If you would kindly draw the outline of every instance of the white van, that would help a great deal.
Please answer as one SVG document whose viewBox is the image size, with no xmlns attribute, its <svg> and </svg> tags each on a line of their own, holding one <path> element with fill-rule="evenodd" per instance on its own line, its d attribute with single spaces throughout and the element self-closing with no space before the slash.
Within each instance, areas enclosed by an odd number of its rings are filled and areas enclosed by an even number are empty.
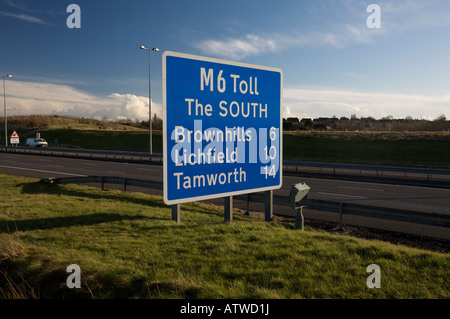
<svg viewBox="0 0 450 319">
<path fill-rule="evenodd" d="M 33 147 L 44 147 L 44 148 L 48 146 L 48 143 L 42 138 L 27 138 L 26 142 L 26 146 Z"/>
</svg>

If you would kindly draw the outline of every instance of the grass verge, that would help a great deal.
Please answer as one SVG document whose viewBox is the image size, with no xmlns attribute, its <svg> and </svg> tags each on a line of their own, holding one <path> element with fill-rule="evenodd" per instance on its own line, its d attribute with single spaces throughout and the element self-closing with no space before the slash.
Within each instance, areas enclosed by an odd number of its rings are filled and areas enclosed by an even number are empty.
<svg viewBox="0 0 450 319">
<path fill-rule="evenodd" d="M 102 191 L 96 188 L 74 185 L 58 186 L 39 184 L 37 179 L 0 175 L 0 297 L 5 298 L 356 298 L 450 298 L 449 269 L 450 255 L 328 233 L 308 228 L 303 232 L 295 231 L 293 225 L 276 220 L 269 223 L 262 220 L 236 214 L 233 223 L 224 224 L 222 210 L 215 206 L 198 203 L 182 204 L 182 225 L 177 225 L 170 220 L 170 208 L 165 205 L 160 197 L 112 190 Z M 67 274 L 66 269 L 69 264 L 78 264 L 81 269 L 81 289 L 69 289 L 66 285 Z M 381 289 L 369 289 L 366 284 L 367 276 L 366 267 L 375 263 L 381 267 Z"/>
<path fill-rule="evenodd" d="M 283 137 L 283 159 L 298 160 L 304 160 L 357 163 L 425 167 L 450 167 L 450 133 L 446 132 L 286 132 Z"/>
</svg>

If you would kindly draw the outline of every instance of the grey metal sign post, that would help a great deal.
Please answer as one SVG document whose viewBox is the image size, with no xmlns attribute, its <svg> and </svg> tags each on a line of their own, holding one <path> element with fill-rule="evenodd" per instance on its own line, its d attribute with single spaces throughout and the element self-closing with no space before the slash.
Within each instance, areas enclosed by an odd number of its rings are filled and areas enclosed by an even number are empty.
<svg viewBox="0 0 450 319">
<path fill-rule="evenodd" d="M 227 222 L 232 222 L 233 220 L 233 197 L 231 196 L 224 198 L 224 221 Z"/>
<path fill-rule="evenodd" d="M 302 212 L 302 208 L 308 206 L 308 195 L 310 187 L 304 183 L 301 183 L 293 185 L 292 184 L 289 200 L 293 208 L 297 210 L 295 225 L 295 229 L 304 230 L 304 218 Z"/>
<path fill-rule="evenodd" d="M 172 220 L 176 222 L 179 224 L 181 223 L 180 208 L 180 204 L 176 204 L 172 205 Z"/>
<path fill-rule="evenodd" d="M 265 221 L 272 221 L 273 217 L 273 191 L 271 190 L 265 192 Z"/>
</svg>

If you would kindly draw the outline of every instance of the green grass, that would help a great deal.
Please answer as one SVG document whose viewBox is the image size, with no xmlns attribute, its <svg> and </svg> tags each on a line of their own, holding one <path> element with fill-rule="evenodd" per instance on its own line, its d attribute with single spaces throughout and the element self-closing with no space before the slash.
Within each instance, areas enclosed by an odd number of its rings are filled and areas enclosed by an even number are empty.
<svg viewBox="0 0 450 319">
<path fill-rule="evenodd" d="M 67 144 L 77 146 L 88 149 L 117 150 L 124 151 L 147 152 L 149 151 L 149 132 L 144 130 L 129 131 L 109 130 L 95 130 L 51 129 L 41 130 L 41 136 L 47 140 L 47 142 L 52 143 L 56 140 L 62 144 Z M 161 131 L 154 131 L 152 139 L 153 144 L 152 147 L 154 153 L 162 153 L 162 135 Z"/>
<path fill-rule="evenodd" d="M 285 133 L 283 137 L 283 153 L 284 159 L 358 163 L 426 167 L 450 167 L 450 133 L 446 132 L 298 132 L 294 133 Z"/>
<path fill-rule="evenodd" d="M 197 203 L 182 204 L 182 225 L 171 222 L 171 211 L 158 196 L 108 190 L 103 192 L 97 188 L 73 185 L 59 186 L 41 184 L 35 179 L 0 175 L 0 296 L 4 298 L 72 298 L 76 297 L 97 298 L 450 298 L 449 268 L 450 260 L 448 255 L 334 234 L 308 228 L 304 231 L 295 231 L 293 224 L 278 220 L 268 223 L 262 220 L 236 214 L 232 223 L 223 223 L 223 211 L 215 206 Z M 66 266 L 74 263 L 80 266 L 82 274 L 82 289 L 68 289 L 66 285 Z M 374 263 L 381 267 L 381 289 L 370 289 L 366 286 L 367 266 Z"/>
</svg>

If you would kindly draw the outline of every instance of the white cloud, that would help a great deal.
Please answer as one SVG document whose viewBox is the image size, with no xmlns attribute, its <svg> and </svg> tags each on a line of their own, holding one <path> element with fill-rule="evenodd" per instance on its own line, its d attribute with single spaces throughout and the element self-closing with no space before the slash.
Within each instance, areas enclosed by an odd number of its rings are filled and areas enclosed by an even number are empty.
<svg viewBox="0 0 450 319">
<path fill-rule="evenodd" d="M 67 85 L 17 81 L 7 81 L 6 87 L 8 114 L 13 115 L 42 114 L 50 114 L 67 115 L 89 117 L 104 117 L 115 120 L 122 118 L 148 120 L 148 97 L 125 94 L 113 93 L 106 96 L 96 96 L 79 90 Z M 152 113 L 156 113 L 160 118 L 162 115 L 162 109 L 160 104 L 152 102 Z"/>
<path fill-rule="evenodd" d="M 401 31 L 422 29 L 429 28 L 442 27 L 450 24 L 448 17 L 450 13 L 450 9 L 448 5 L 448 1 L 436 0 L 430 0 L 426 1 L 420 0 L 403 0 L 401 1 L 385 1 L 380 3 L 382 19 L 388 21 L 388 27 L 395 29 L 397 31 Z"/>
<path fill-rule="evenodd" d="M 43 15 L 41 14 L 50 15 L 54 15 L 54 12 L 46 10 L 40 9 L 32 9 L 22 3 L 14 2 L 10 0 L 7 0 L 6 3 L 8 6 L 12 7 L 14 11 L 20 11 L 20 13 L 16 13 L 3 11 L 0 11 L 0 14 L 6 16 L 25 21 L 38 24 L 54 26 L 54 24 L 45 21 L 40 18 L 36 17 L 36 15 Z"/>
<path fill-rule="evenodd" d="M 373 44 L 377 38 L 384 36 L 401 36 L 406 32 L 414 32 L 418 30 L 449 26 L 450 22 L 450 9 L 446 1 L 431 0 L 427 1 L 419 0 L 403 0 L 399 1 L 379 1 L 381 16 L 381 29 L 371 29 L 367 27 L 366 20 L 369 15 L 360 1 L 346 1 L 333 8 L 338 11 L 328 21 L 312 30 L 292 30 L 279 32 L 273 31 L 262 33 L 247 33 L 242 36 L 232 37 L 212 38 L 201 41 L 195 46 L 205 54 L 238 60 L 257 55 L 294 48 L 305 48 L 321 46 L 342 49 L 354 44 Z"/>
<path fill-rule="evenodd" d="M 442 114 L 450 119 L 450 95 L 435 96 L 362 92 L 329 88 L 321 88 L 285 87 L 283 91 L 283 117 L 298 117 L 347 116 L 354 114 L 360 117 L 371 116 L 375 118 L 380 118 L 391 115 L 395 118 L 402 118 L 409 116 L 416 118 L 434 119 Z M 148 97 L 129 94 L 112 93 L 106 96 L 96 96 L 67 85 L 6 80 L 6 87 L 8 114 L 13 115 L 42 114 L 52 114 L 78 116 L 94 118 L 106 118 L 115 120 L 123 118 L 144 120 L 148 120 Z M 162 109 L 161 104 L 152 102 L 152 112 L 162 118 Z"/>
<path fill-rule="evenodd" d="M 450 95 L 436 96 L 397 94 L 390 94 L 363 92 L 358 92 L 325 88 L 285 88 L 283 92 L 284 113 L 284 117 L 290 116 L 303 117 L 313 117 L 349 116 L 353 114 L 366 117 L 371 116 L 375 118 L 380 118 L 391 115 L 395 118 L 403 118 L 410 115 L 414 118 L 434 119 L 443 113 L 448 118 L 450 115 Z"/>
<path fill-rule="evenodd" d="M 13 13 L 2 11 L 0 11 L 0 13 L 1 15 L 10 17 L 21 20 L 29 22 L 34 23 L 45 25 L 53 25 L 50 23 L 46 22 L 41 19 L 27 14 L 21 13 Z"/>
<path fill-rule="evenodd" d="M 433 119 L 443 114 L 450 119 L 450 95 L 435 96 L 362 92 L 329 88 L 321 88 L 285 87 L 283 91 L 283 117 L 296 117 L 347 116 L 354 114 L 358 116 L 380 118 L 391 115 L 395 118 L 402 118 L 407 117 Z M 6 87 L 8 114 L 13 115 L 42 114 L 52 114 L 78 116 L 94 118 L 106 118 L 115 120 L 123 118 L 144 120 L 148 120 L 148 97 L 129 94 L 112 93 L 106 96 L 96 96 L 67 85 L 6 80 Z M 162 109 L 161 104 L 152 102 L 152 112 L 162 118 Z"/>
<path fill-rule="evenodd" d="M 379 35 L 384 32 L 380 29 L 369 29 L 365 27 L 357 27 L 349 25 L 343 25 L 335 28 L 333 31 L 321 31 L 302 33 L 298 32 L 292 33 L 250 34 L 241 37 L 220 39 L 209 39 L 200 42 L 197 46 L 200 50 L 206 54 L 224 58 L 237 59 L 237 60 L 252 56 L 294 48 L 325 46 L 341 49 L 355 43 L 372 43 L 375 36 Z"/>
<path fill-rule="evenodd" d="M 217 56 L 222 56 L 228 58 L 238 59 L 253 55 L 257 55 L 261 53 L 275 51 L 277 45 L 277 41 L 270 37 L 259 36 L 252 34 L 248 34 L 242 38 L 230 38 L 222 40 L 206 40 L 201 42 L 198 46 L 204 52 Z"/>
</svg>

